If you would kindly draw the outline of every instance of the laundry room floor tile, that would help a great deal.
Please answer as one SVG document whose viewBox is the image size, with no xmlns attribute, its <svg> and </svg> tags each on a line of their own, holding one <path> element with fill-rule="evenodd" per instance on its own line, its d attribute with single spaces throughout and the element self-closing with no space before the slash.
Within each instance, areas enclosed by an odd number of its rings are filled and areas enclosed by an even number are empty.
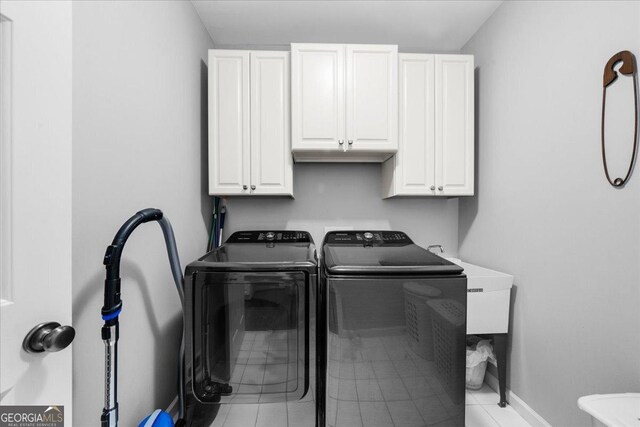
<svg viewBox="0 0 640 427">
<path fill-rule="evenodd" d="M 482 406 L 474 406 L 466 407 L 466 419 L 465 421 L 466 427 L 501 427 L 489 414 Z"/>
<path fill-rule="evenodd" d="M 477 403 L 482 404 L 496 404 L 499 402 L 499 398 L 495 391 L 493 390 L 485 383 L 480 390 L 468 390 L 467 393 L 471 395 Z"/>
<path fill-rule="evenodd" d="M 502 408 L 496 405 L 484 405 L 483 407 L 489 414 L 500 426 L 519 427 L 530 427 L 530 424 L 525 421 L 513 408 L 509 406 Z"/>
<path fill-rule="evenodd" d="M 456 427 L 456 424 L 440 401 L 437 395 L 410 401 L 387 402 L 381 401 L 338 401 L 332 398 L 328 398 L 327 425 L 332 426 L 400 427 L 429 425 L 429 427 Z M 304 402 L 289 402 L 285 404 L 277 404 L 269 403 L 253 405 L 223 405 L 211 427 L 260 427 L 264 426 L 287 427 L 313 426 L 315 417 L 315 400 L 308 400 Z M 485 385 L 480 393 L 471 391 L 466 392 L 466 427 L 531 427 L 512 407 L 500 408 L 497 404 L 499 398 L 497 393 Z M 481 404 L 476 398 L 477 393 L 482 396 L 480 400 L 491 403 Z"/>
</svg>

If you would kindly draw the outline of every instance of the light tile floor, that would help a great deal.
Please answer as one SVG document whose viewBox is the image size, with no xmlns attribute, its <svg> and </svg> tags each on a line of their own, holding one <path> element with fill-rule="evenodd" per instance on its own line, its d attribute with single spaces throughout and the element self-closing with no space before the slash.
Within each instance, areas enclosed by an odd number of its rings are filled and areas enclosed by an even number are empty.
<svg viewBox="0 0 640 427">
<path fill-rule="evenodd" d="M 279 403 L 248 405 L 224 405 L 211 427 L 277 427 L 313 425 L 315 402 L 309 395 L 302 403 Z M 482 389 L 475 391 L 467 391 L 465 411 L 466 417 L 466 427 L 531 427 L 512 407 L 500 408 L 497 404 L 498 394 L 485 384 Z M 358 402 L 340 402 L 342 406 L 337 409 L 345 411 L 345 425 L 363 425 L 367 427 L 396 425 L 392 420 L 393 412 L 387 410 L 382 402 L 360 402 L 358 407 Z M 447 427 L 451 424 L 442 423 L 430 424 L 429 427 Z M 348 424 L 349 418 L 354 423 Z"/>
<path fill-rule="evenodd" d="M 486 384 L 478 391 L 467 390 L 466 395 L 465 418 L 465 423 L 467 427 L 532 427 L 510 406 L 502 408 L 497 405 L 499 398 L 498 394 Z"/>
<path fill-rule="evenodd" d="M 447 412 L 453 407 L 446 394 L 436 382 L 429 383 L 427 374 L 433 370 L 432 362 L 423 361 L 408 350 L 405 337 L 361 338 L 355 346 L 349 341 L 332 336 L 331 353 L 335 353 L 335 358 L 330 358 L 328 392 L 328 424 L 337 427 L 423 427 L 449 427 L 455 425 Z M 212 427 L 314 427 L 315 399 L 312 385 L 308 394 L 302 401 L 279 403 L 241 404 L 223 405 Z M 286 370 L 275 376 L 273 383 L 265 385 L 262 381 L 284 363 L 291 363 L 282 332 L 246 333 L 243 342 L 243 352 L 234 371 L 235 386 L 241 388 L 249 386 L 258 388 L 286 384 Z M 467 391 L 465 403 L 466 427 L 529 427 L 528 423 L 511 407 L 501 408 L 497 406 L 499 396 L 485 384 L 479 391 Z M 259 366 L 261 375 L 259 379 L 249 378 L 246 373 Z"/>
</svg>

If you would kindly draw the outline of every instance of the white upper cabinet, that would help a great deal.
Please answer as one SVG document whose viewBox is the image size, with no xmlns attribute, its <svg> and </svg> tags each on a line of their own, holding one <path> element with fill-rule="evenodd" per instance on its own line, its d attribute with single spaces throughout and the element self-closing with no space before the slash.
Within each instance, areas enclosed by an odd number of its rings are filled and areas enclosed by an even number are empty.
<svg viewBox="0 0 640 427">
<path fill-rule="evenodd" d="M 296 44 L 292 44 L 292 150 L 297 161 L 378 162 L 385 160 L 396 152 L 398 147 L 397 136 L 397 46 L 387 45 Z"/>
<path fill-rule="evenodd" d="M 289 52 L 209 50 L 209 194 L 214 195 L 293 195 L 290 133 Z"/>
<path fill-rule="evenodd" d="M 208 65 L 209 81 L 208 85 L 209 99 L 209 193 L 217 195 L 240 194 L 249 193 L 248 188 L 250 177 L 249 161 L 250 139 L 249 114 L 249 51 L 219 50 L 210 50 Z"/>
<path fill-rule="evenodd" d="M 251 184 L 252 194 L 269 194 L 274 195 L 292 194 L 292 161 L 290 141 L 290 68 L 288 52 L 266 52 L 256 51 L 251 53 L 251 160 Z"/>
<path fill-rule="evenodd" d="M 383 196 L 461 196 L 474 194 L 474 67 L 473 55 L 462 55 L 399 54 L 399 152 L 383 164 Z"/>
<path fill-rule="evenodd" d="M 413 54 L 399 54 L 399 149 L 397 154 L 383 164 L 383 181 L 386 186 L 383 190 L 385 196 L 401 195 L 435 195 L 435 164 L 434 160 L 435 146 L 435 133 L 434 129 L 435 117 L 435 55 Z"/>
<path fill-rule="evenodd" d="M 398 59 L 397 46 L 346 45 L 346 105 L 347 149 L 357 151 L 387 152 L 392 153 L 398 150 L 397 134 L 398 110 L 398 87 L 397 64 Z"/>
<path fill-rule="evenodd" d="M 436 184 L 438 192 L 450 196 L 474 195 L 474 60 L 472 55 L 436 55 L 436 64 Z"/>
<path fill-rule="evenodd" d="M 345 138 L 344 95 L 344 73 L 345 49 L 343 45 L 292 44 L 292 78 L 291 82 L 292 90 L 292 148 L 294 152 L 333 151 L 342 151 Z"/>
</svg>

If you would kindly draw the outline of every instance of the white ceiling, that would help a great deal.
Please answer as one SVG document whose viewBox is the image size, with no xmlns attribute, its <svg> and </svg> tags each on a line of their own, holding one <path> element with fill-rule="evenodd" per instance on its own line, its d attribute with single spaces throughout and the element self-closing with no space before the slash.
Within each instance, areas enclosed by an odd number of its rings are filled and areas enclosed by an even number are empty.
<svg viewBox="0 0 640 427">
<path fill-rule="evenodd" d="M 457 52 L 490 16 L 502 2 L 493 0 L 459 1 L 328 1 L 317 0 L 297 1 L 191 0 L 212 38 L 216 47 L 251 47 L 285 48 L 292 42 L 398 44 L 401 52 Z"/>
</svg>

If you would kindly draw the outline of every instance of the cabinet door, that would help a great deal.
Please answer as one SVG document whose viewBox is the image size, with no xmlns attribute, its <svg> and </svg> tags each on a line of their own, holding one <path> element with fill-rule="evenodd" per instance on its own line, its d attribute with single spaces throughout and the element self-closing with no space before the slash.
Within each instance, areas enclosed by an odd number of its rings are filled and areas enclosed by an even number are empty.
<svg viewBox="0 0 640 427">
<path fill-rule="evenodd" d="M 290 103 L 289 52 L 280 52 L 251 51 L 251 194 L 292 195 L 292 162 L 290 138 Z"/>
<path fill-rule="evenodd" d="M 249 120 L 249 51 L 219 50 L 210 50 L 208 67 L 209 79 L 208 85 L 209 99 L 209 191 L 210 195 L 236 195 L 249 194 L 250 171 L 249 166 L 250 135 Z"/>
<path fill-rule="evenodd" d="M 455 196 L 462 195 L 473 195 L 474 191 L 474 61 L 472 55 L 436 55 L 436 125 L 436 177 L 437 195 Z"/>
<path fill-rule="evenodd" d="M 417 54 L 400 54 L 399 59 L 399 116 L 400 120 L 399 133 L 399 150 L 395 157 L 396 179 L 396 194 L 411 195 L 435 195 L 435 91 L 435 55 Z"/>
<path fill-rule="evenodd" d="M 387 151 L 391 153 L 396 152 L 398 148 L 397 130 L 398 100 L 398 85 L 397 68 L 398 62 L 397 45 L 346 45 L 346 114 L 348 149 L 355 151 Z"/>
<path fill-rule="evenodd" d="M 313 151 L 344 151 L 344 142 L 341 146 L 338 141 L 344 141 L 344 45 L 334 44 L 291 44 L 292 64 L 292 88 L 292 148 L 294 152 Z"/>
</svg>

